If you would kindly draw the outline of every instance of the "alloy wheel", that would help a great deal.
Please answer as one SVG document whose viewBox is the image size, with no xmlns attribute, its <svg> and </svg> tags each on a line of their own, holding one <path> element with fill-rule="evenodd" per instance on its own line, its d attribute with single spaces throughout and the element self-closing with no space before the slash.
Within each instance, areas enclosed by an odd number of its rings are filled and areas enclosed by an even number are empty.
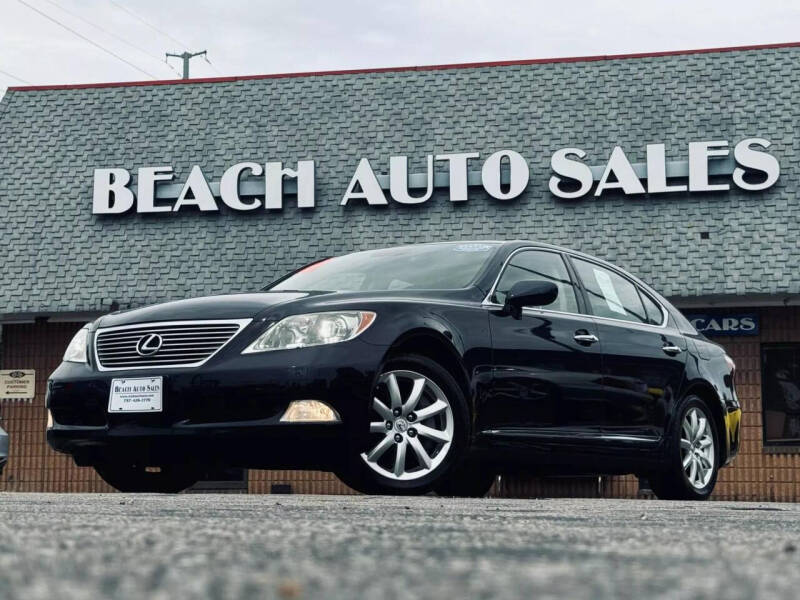
<svg viewBox="0 0 800 600">
<path fill-rule="evenodd" d="M 447 397 L 439 386 L 429 378 L 419 373 L 407 370 L 394 370 L 382 374 L 378 380 L 373 398 L 371 414 L 379 419 L 370 421 L 370 432 L 373 442 L 371 449 L 361 455 L 362 459 L 373 471 L 390 480 L 403 481 L 419 479 L 433 472 L 447 456 L 453 442 L 454 430 L 453 410 Z"/>
<path fill-rule="evenodd" d="M 693 407 L 685 415 L 682 426 L 680 446 L 683 469 L 690 484 L 696 489 L 702 489 L 707 486 L 713 474 L 716 460 L 713 432 L 707 416 L 699 408 Z"/>
</svg>

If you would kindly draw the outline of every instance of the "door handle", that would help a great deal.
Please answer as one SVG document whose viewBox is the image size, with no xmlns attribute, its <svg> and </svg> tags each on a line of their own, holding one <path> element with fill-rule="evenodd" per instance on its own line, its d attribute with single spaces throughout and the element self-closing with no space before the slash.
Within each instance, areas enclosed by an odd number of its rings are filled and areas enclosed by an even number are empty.
<svg viewBox="0 0 800 600">
<path fill-rule="evenodd" d="M 682 348 L 679 347 L 673 344 L 668 344 L 664 346 L 663 345 L 662 350 L 667 354 L 673 356 L 678 354 L 682 352 Z"/>
<path fill-rule="evenodd" d="M 576 332 L 573 339 L 580 344 L 585 345 L 590 345 L 598 342 L 599 338 L 595 335 L 589 333 L 584 330 L 580 330 Z"/>
</svg>

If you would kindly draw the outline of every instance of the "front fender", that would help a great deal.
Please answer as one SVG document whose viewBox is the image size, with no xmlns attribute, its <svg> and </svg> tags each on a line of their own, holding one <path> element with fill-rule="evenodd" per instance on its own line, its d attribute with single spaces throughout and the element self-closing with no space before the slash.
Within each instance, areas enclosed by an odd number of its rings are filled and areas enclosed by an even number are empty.
<svg viewBox="0 0 800 600">
<path fill-rule="evenodd" d="M 382 326 L 378 326 L 378 320 L 364 335 L 364 340 L 375 345 L 377 352 L 381 352 L 384 362 L 389 355 L 405 352 L 425 355 L 447 368 L 461 386 L 470 408 L 470 412 L 474 416 L 478 398 L 487 392 L 491 377 L 491 352 L 487 311 L 479 307 L 441 306 L 414 307 L 404 310 L 399 310 L 383 321 Z"/>
</svg>

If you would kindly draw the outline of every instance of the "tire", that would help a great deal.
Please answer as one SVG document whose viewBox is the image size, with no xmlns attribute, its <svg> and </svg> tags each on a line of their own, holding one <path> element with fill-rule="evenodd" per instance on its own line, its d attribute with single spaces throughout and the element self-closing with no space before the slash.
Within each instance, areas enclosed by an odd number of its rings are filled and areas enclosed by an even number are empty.
<svg viewBox="0 0 800 600">
<path fill-rule="evenodd" d="M 667 435 L 665 468 L 649 477 L 652 490 L 658 498 L 674 500 L 706 500 L 712 492 L 716 483 L 720 462 L 719 442 L 720 438 L 713 416 L 708 406 L 698 396 L 690 395 L 678 402 L 675 413 L 677 417 L 670 426 Z M 696 416 L 698 425 L 695 431 L 692 431 L 692 415 Z M 707 444 L 710 439 L 711 445 L 710 450 Z M 684 468 L 684 460 L 689 462 Z M 704 418 L 705 426 L 700 420 Z"/>
<path fill-rule="evenodd" d="M 160 472 L 153 472 L 146 470 L 145 466 L 122 461 L 99 464 L 94 466 L 95 470 L 105 482 L 120 492 L 133 493 L 178 493 L 194 485 L 199 480 L 196 471 L 178 466 L 162 466 Z"/>
<path fill-rule="evenodd" d="M 493 470 L 485 465 L 468 460 L 455 467 L 434 486 L 434 490 L 439 496 L 452 497 L 484 497 L 488 492 L 496 480 L 496 475 Z"/>
<path fill-rule="evenodd" d="M 420 495 L 430 492 L 460 460 L 468 446 L 469 411 L 463 391 L 451 374 L 441 366 L 427 357 L 409 354 L 391 358 L 382 366 L 372 395 L 383 407 L 376 406 L 374 400 L 361 429 L 369 433 L 366 444 L 351 447 L 347 453 L 346 466 L 336 473 L 344 483 L 360 492 L 374 494 Z M 396 390 L 397 397 L 393 403 L 391 387 Z M 399 410 L 400 414 L 393 414 L 392 408 Z"/>
</svg>

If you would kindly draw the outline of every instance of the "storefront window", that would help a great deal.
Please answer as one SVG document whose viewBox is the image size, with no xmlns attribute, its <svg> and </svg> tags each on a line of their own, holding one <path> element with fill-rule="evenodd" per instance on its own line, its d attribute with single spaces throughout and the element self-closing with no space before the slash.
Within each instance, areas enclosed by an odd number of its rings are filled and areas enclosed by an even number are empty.
<svg viewBox="0 0 800 600">
<path fill-rule="evenodd" d="M 764 442 L 768 445 L 800 445 L 800 343 L 762 346 L 762 383 Z"/>
</svg>

